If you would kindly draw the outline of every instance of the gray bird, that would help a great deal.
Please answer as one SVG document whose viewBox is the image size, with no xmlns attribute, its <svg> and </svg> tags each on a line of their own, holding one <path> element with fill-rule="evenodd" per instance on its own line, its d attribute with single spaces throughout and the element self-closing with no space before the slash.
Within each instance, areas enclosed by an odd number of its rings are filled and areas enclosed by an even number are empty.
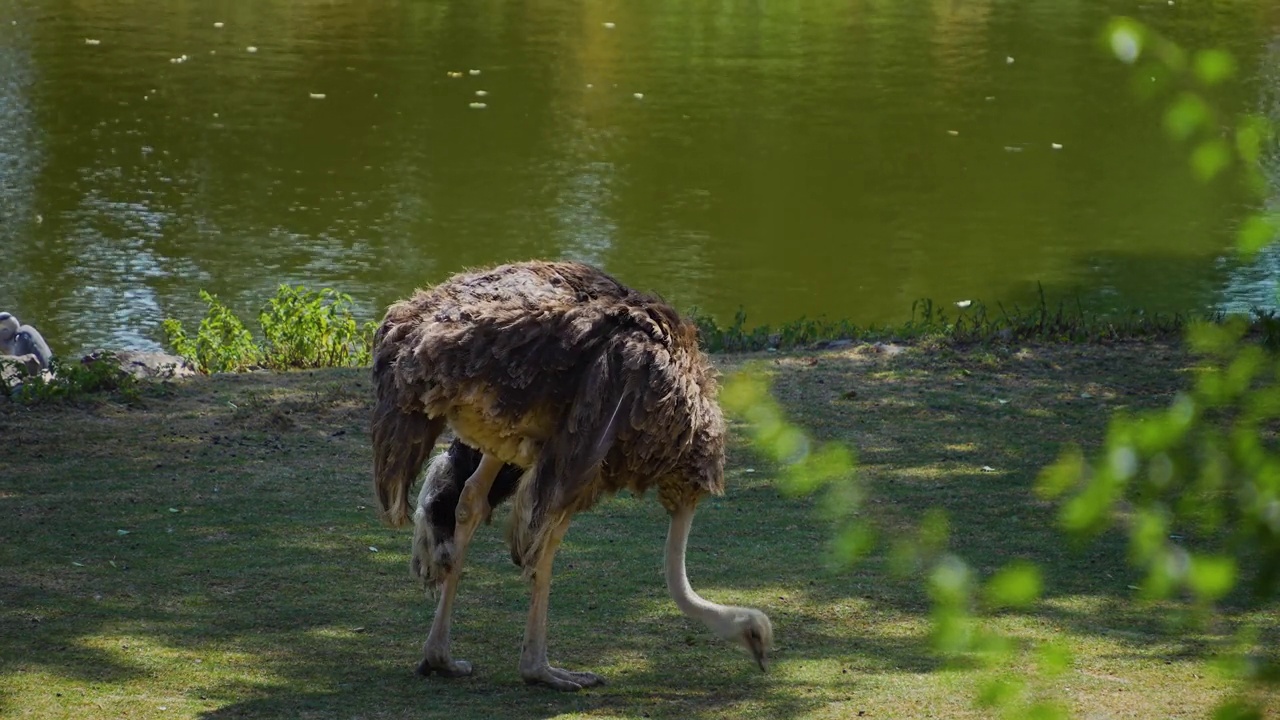
<svg viewBox="0 0 1280 720">
<path fill-rule="evenodd" d="M 14 341 L 15 356 L 34 356 L 38 362 L 41 369 L 48 369 L 52 355 L 50 348 L 37 329 L 29 325 L 22 325 L 15 336 Z"/>
<path fill-rule="evenodd" d="M 29 368 L 42 370 L 48 369 L 52 355 L 50 348 L 39 331 L 31 325 L 21 325 L 16 317 L 7 312 L 0 312 L 0 355 L 6 355 L 18 358 L 25 362 Z"/>
<path fill-rule="evenodd" d="M 0 355 L 13 355 L 13 344 L 14 338 L 19 330 L 20 326 L 18 319 L 8 312 L 0 312 Z"/>
</svg>

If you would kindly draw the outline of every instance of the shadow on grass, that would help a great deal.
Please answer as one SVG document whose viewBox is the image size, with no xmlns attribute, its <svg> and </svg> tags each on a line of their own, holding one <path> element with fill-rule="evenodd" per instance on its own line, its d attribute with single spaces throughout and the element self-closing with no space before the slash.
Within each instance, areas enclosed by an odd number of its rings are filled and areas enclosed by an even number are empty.
<svg viewBox="0 0 1280 720">
<path fill-rule="evenodd" d="M 695 522 L 688 560 L 692 585 L 712 601 L 760 606 L 773 618 L 778 644 L 771 672 L 762 675 L 746 655 L 679 614 L 667 597 L 660 568 L 667 518 L 653 498 L 615 498 L 576 518 L 557 561 L 551 604 L 550 649 L 553 663 L 604 673 L 609 686 L 570 696 L 522 684 L 516 669 L 528 597 L 501 541 L 505 510 L 477 535 L 454 617 L 455 656 L 476 662 L 476 677 L 420 680 L 412 672 L 434 608 L 407 576 L 408 533 L 379 526 L 370 507 L 363 372 L 335 371 L 299 376 L 220 378 L 193 385 L 141 409 L 98 408 L 81 413 L 0 408 L 0 433 L 22 433 L 44 456 L 22 458 L 0 485 L 0 512 L 19 521 L 0 526 L 1 678 L 41 673 L 92 686 L 146 687 L 155 675 L 181 691 L 201 717 L 548 717 L 570 713 L 658 717 L 797 716 L 886 690 L 884 677 L 926 676 L 940 668 L 927 639 L 928 603 L 917 582 L 893 578 L 880 551 L 852 570 L 831 569 L 824 559 L 829 528 L 815 517 L 813 500 L 784 498 L 740 447 L 733 452 L 729 495 L 705 501 Z M 1133 573 L 1124 565 L 1123 539 L 1112 534 L 1075 553 L 1053 527 L 1054 508 L 1035 500 L 1029 487 L 1064 439 L 1096 444 L 1110 408 L 1161 404 L 1178 385 L 1176 353 L 1147 348 L 1068 358 L 1046 353 L 994 358 L 956 351 L 786 358 L 777 393 L 796 418 L 823 437 L 857 447 L 870 498 L 866 515 L 887 530 L 908 529 L 928 507 L 943 506 L 952 518 L 952 547 L 984 572 L 1019 556 L 1047 566 L 1048 599 L 1089 596 L 1088 608 L 1045 605 L 1034 613 L 1077 634 L 1115 637 L 1142 617 L 1127 599 Z M 1120 638 L 1136 652 L 1169 634 L 1155 627 Z M 1207 648 L 1191 640 L 1172 652 L 1195 657 Z M 1125 370 L 1140 358 L 1154 371 Z"/>
</svg>

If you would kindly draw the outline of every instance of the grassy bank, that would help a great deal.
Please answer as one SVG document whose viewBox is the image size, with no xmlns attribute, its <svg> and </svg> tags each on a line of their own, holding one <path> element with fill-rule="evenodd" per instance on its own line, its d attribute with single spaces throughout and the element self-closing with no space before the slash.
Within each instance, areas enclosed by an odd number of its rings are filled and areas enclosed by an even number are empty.
<svg viewBox="0 0 1280 720">
<path fill-rule="evenodd" d="M 0 713 L 6 717 L 396 718 L 585 717 L 981 717 L 972 704 L 975 672 L 942 666 L 927 642 L 929 603 L 919 585 L 890 574 L 883 547 L 854 571 L 835 571 L 823 559 L 828 530 L 808 500 L 785 500 L 771 484 L 772 471 L 737 444 L 730 459 L 728 495 L 703 504 L 691 539 L 689 572 L 695 588 L 716 601 L 762 606 L 774 619 L 778 648 L 769 674 L 680 615 L 667 598 L 660 573 L 665 517 L 654 499 L 613 498 L 577 519 L 557 560 L 550 626 L 551 661 L 607 675 L 605 688 L 568 696 L 521 684 L 516 666 L 528 596 L 499 538 L 505 511 L 477 536 L 455 619 L 455 655 L 477 663 L 474 678 L 420 680 L 411 673 L 433 609 L 407 575 L 409 533 L 381 527 L 370 508 L 367 370 L 335 370 L 217 375 L 144 390 L 136 404 L 0 404 L 0 434 L 9 450 L 0 495 Z M 1054 509 L 1030 492 L 1036 475 L 1068 440 L 1096 447 L 1111 410 L 1162 405 L 1190 380 L 1190 359 L 1175 341 L 1097 345 L 850 347 L 836 351 L 716 357 L 726 372 L 753 358 L 767 363 L 788 413 L 820 438 L 842 440 L 857 449 L 875 520 L 887 529 L 912 527 L 929 507 L 943 506 L 952 518 L 952 545 L 985 572 L 1016 556 L 1036 560 L 1046 568 L 1046 597 L 1028 610 L 1001 614 L 998 622 L 1022 636 L 1065 641 L 1075 657 L 1063 683 L 1066 698 L 1080 717 L 1202 717 L 1229 685 L 1205 666 L 1222 635 L 1165 626 L 1159 614 L 1131 599 L 1135 580 L 1119 535 L 1073 550 L 1053 527 Z M 1273 610 L 1265 619 L 1274 635 L 1280 620 Z M 1241 608 L 1229 620 L 1264 613 Z"/>
</svg>

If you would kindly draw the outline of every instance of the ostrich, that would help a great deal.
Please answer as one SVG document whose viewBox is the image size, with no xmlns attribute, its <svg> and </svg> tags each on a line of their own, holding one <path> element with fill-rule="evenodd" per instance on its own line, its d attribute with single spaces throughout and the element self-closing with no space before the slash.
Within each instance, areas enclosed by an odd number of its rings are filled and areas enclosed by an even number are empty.
<svg viewBox="0 0 1280 720">
<path fill-rule="evenodd" d="M 708 494 L 722 494 L 726 426 L 719 407 L 714 370 L 698 346 L 696 328 L 657 297 L 632 290 L 598 268 L 578 263 L 531 261 L 466 272 L 390 306 L 374 338 L 373 369 L 377 400 L 371 421 L 375 492 L 383 520 L 396 527 L 410 520 L 409 491 L 447 425 L 457 440 L 430 463 L 416 509 L 412 571 L 440 596 L 417 673 L 464 677 L 473 671 L 470 663 L 450 657 L 450 615 L 469 543 L 477 527 L 507 496 L 514 499 L 507 536 L 512 558 L 531 582 L 531 600 L 519 664 L 523 680 L 569 691 L 603 683 L 601 676 L 552 667 L 547 659 L 546 625 L 553 558 L 574 514 L 624 488 L 639 496 L 652 487 L 671 518 L 665 549 L 665 577 L 670 594 L 681 612 L 706 624 L 713 633 L 748 650 L 764 671 L 773 628 L 762 610 L 713 604 L 692 590 L 685 569 L 686 544 L 697 503 Z"/>
</svg>

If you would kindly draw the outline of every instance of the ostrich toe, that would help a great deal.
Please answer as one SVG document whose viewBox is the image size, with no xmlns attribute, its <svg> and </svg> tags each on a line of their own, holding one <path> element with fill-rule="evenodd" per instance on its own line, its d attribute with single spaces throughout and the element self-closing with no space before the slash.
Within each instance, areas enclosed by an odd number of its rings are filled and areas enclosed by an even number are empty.
<svg viewBox="0 0 1280 720">
<path fill-rule="evenodd" d="M 605 684 L 604 678 L 594 673 L 588 672 L 576 672 L 545 665 L 527 670 L 522 670 L 522 676 L 527 684 L 544 684 L 556 690 L 573 692 L 586 688 Z"/>
</svg>

